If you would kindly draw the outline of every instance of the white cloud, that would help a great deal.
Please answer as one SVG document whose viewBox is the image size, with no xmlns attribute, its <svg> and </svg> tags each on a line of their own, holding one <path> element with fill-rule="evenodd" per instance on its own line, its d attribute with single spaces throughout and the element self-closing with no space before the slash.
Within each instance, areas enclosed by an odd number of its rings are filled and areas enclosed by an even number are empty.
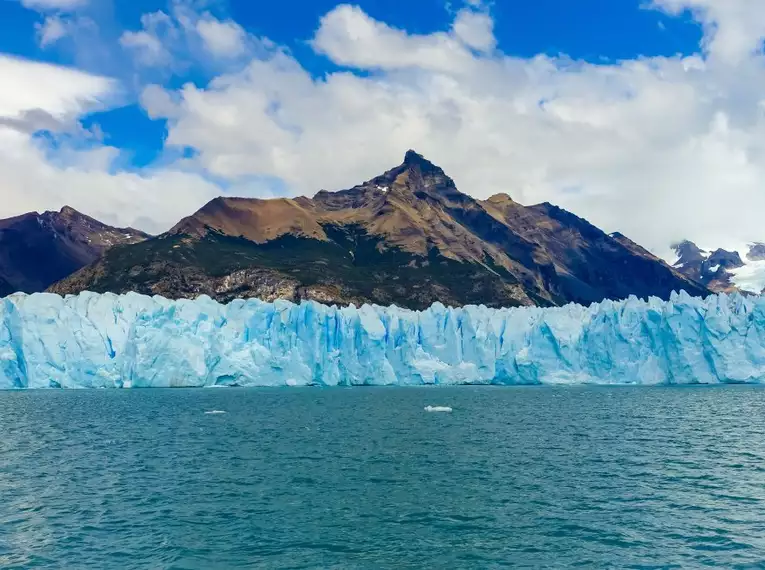
<svg viewBox="0 0 765 570">
<path fill-rule="evenodd" d="M 449 33 L 441 32 L 425 36 L 409 35 L 403 30 L 396 29 L 371 18 L 357 6 L 344 4 L 339 6 L 323 17 L 318 31 L 312 42 L 313 47 L 320 53 L 325 54 L 336 63 L 341 65 L 366 69 L 427 68 L 444 71 L 453 71 L 467 68 L 472 62 L 472 56 L 460 39 Z"/>
<path fill-rule="evenodd" d="M 157 12 L 143 15 L 141 30 L 124 32 L 120 40 L 123 47 L 132 51 L 140 65 L 187 68 L 194 66 L 215 67 L 216 63 L 245 59 L 259 41 L 249 36 L 243 28 L 231 20 L 221 21 L 208 12 L 199 14 L 188 0 L 177 0 L 171 4 L 169 13 Z"/>
<path fill-rule="evenodd" d="M 114 161 L 120 153 L 118 149 L 78 139 L 77 118 L 89 112 L 103 108 L 119 97 L 118 87 L 112 80 L 69 69 L 0 55 L 0 75 L 3 79 L 3 88 L 0 92 L 0 197 L 0 218 L 34 210 L 56 209 L 67 204 L 105 221 L 121 225 L 139 225 L 151 231 L 160 231 L 172 225 L 180 216 L 193 210 L 220 193 L 219 188 L 180 164 L 157 170 L 150 169 L 142 173 L 125 172 L 114 168 Z M 64 130 L 68 128 L 75 136 L 75 140 L 61 139 L 55 147 L 31 136 L 37 129 Z"/>
<path fill-rule="evenodd" d="M 47 15 L 42 23 L 35 24 L 36 35 L 41 48 L 48 48 L 66 39 L 71 40 L 71 45 L 78 45 L 83 44 L 87 45 L 84 51 L 92 51 L 97 49 L 90 40 L 98 36 L 98 27 L 95 21 L 86 16 L 59 14 Z"/>
<path fill-rule="evenodd" d="M 41 47 L 46 47 L 55 43 L 67 35 L 67 30 L 65 25 L 61 18 L 57 16 L 47 16 L 42 24 L 38 24 L 35 26 L 38 33 L 38 39 Z"/>
<path fill-rule="evenodd" d="M 54 117 L 61 119 L 79 115 L 86 111 L 103 105 L 105 101 L 114 96 L 117 86 L 113 81 L 107 78 L 95 76 L 71 69 L 7 56 L 0 54 L 0 75 L 3 79 L 3 89 L 0 89 L 0 116 L 13 117 L 31 110 L 42 110 Z"/>
<path fill-rule="evenodd" d="M 206 179 L 224 179 L 236 194 L 268 195 L 263 179 L 279 179 L 292 194 L 349 187 L 400 162 L 406 148 L 415 148 L 445 168 L 462 190 L 479 198 L 506 191 L 523 203 L 553 201 L 609 231 L 617 230 L 655 250 L 683 237 L 711 245 L 765 240 L 758 213 L 765 210 L 765 60 L 758 51 L 764 32 L 765 4 L 748 0 L 655 0 L 654 6 L 673 14 L 689 7 L 705 27 L 705 40 L 699 56 L 653 57 L 600 65 L 542 56 L 525 60 L 497 52 L 491 18 L 478 1 L 475 10 L 460 10 L 447 30 L 418 36 L 373 19 L 357 7 L 342 4 L 323 17 L 311 45 L 336 64 L 350 69 L 315 79 L 285 50 L 265 49 L 245 67 L 220 75 L 203 88 L 190 84 L 174 91 L 150 85 L 140 99 L 150 116 L 169 119 L 167 146 L 194 147 L 196 158 L 138 173 L 115 170 L 116 149 L 91 144 L 90 150 L 45 148 L 23 133 L 49 121 L 47 115 L 28 111 L 40 108 L 54 118 L 78 116 L 113 92 L 102 79 L 26 62 L 11 76 L 13 88 L 0 90 L 0 116 L 12 117 L 0 131 L 7 139 L 0 147 L 0 192 L 11 197 L 0 204 L 0 216 L 35 208 L 54 208 L 65 202 L 121 225 L 152 217 L 148 229 L 164 229 L 221 190 Z M 239 50 L 235 36 L 243 40 L 244 56 L 259 52 L 252 46 L 268 44 L 229 26 L 236 24 L 192 11 L 187 4 L 176 4 L 164 20 L 155 13 L 136 31 L 157 39 L 155 62 L 195 55 L 223 59 Z M 4 79 L 16 60 L 0 60 L 0 74 Z M 205 40 L 205 26 L 230 40 Z M 131 49 L 148 49 L 151 40 L 134 40 Z"/>
<path fill-rule="evenodd" d="M 27 8 L 42 11 L 67 11 L 87 5 L 90 0 L 21 0 L 21 4 Z"/>
<path fill-rule="evenodd" d="M 188 85 L 174 93 L 155 88 L 143 98 L 148 111 L 170 118 L 168 144 L 197 148 L 196 164 L 229 181 L 264 175 L 282 179 L 291 192 L 311 194 L 320 188 L 339 189 L 367 179 L 400 161 L 405 148 L 415 147 L 447 170 L 462 190 L 480 198 L 505 191 L 524 203 L 552 200 L 609 231 L 618 230 L 656 250 L 684 236 L 706 242 L 731 238 L 743 241 L 765 238 L 760 221 L 753 213 L 765 208 L 765 108 L 763 59 L 748 52 L 733 68 L 729 57 L 654 57 L 603 66 L 541 56 L 529 60 L 470 51 L 491 50 L 494 38 L 482 12 L 471 12 L 465 29 L 466 12 L 459 12 L 451 31 L 415 36 L 372 19 L 358 7 L 341 5 L 324 17 L 311 45 L 337 64 L 373 73 L 337 72 L 316 80 L 285 52 L 254 61 L 243 71 L 218 77 L 204 89 Z M 726 33 L 726 20 L 710 20 L 706 41 L 715 54 L 715 39 Z"/>
<path fill-rule="evenodd" d="M 688 10 L 694 13 L 695 17 L 705 26 L 705 46 L 711 56 L 732 64 L 737 64 L 745 60 L 755 52 L 761 52 L 765 31 L 765 6 L 761 0 L 653 0 L 652 5 L 657 8 L 676 15 Z"/>
<path fill-rule="evenodd" d="M 165 48 L 159 38 L 149 32 L 143 31 L 134 32 L 126 31 L 120 38 L 120 43 L 124 48 L 134 51 L 136 59 L 140 64 L 150 66 L 158 66 L 169 64 L 172 60 L 172 56 Z"/>
<path fill-rule="evenodd" d="M 453 27 L 454 34 L 466 45 L 474 49 L 481 51 L 491 51 L 496 45 L 496 40 L 493 33 L 494 22 L 488 13 L 475 11 L 467 9 L 464 9 L 459 11 L 454 22 Z"/>
<path fill-rule="evenodd" d="M 178 32 L 173 21 L 170 16 L 161 11 L 143 15 L 141 19 L 143 29 L 138 31 L 125 31 L 119 39 L 120 45 L 134 54 L 136 60 L 140 65 L 149 66 L 166 66 L 172 64 L 173 58 L 166 44 L 177 38 Z"/>
<path fill-rule="evenodd" d="M 242 28 L 234 22 L 228 21 L 223 22 L 209 16 L 207 18 L 201 19 L 196 23 L 196 29 L 199 35 L 202 39 L 207 50 L 215 56 L 220 57 L 237 57 L 243 55 L 246 51 L 246 34 Z"/>
<path fill-rule="evenodd" d="M 141 173 L 121 171 L 112 172 L 111 167 L 119 150 L 107 147 L 85 150 L 63 149 L 51 157 L 48 149 L 33 144 L 29 138 L 17 132 L 0 129 L 0 169 L 4 174 L 0 182 L 0 192 L 5 197 L 0 206 L 0 218 L 28 211 L 41 211 L 69 205 L 108 223 L 137 226 L 149 231 L 163 231 L 173 224 L 185 213 L 193 211 L 207 201 L 220 194 L 220 189 L 197 175 L 177 169 L 166 169 Z"/>
</svg>

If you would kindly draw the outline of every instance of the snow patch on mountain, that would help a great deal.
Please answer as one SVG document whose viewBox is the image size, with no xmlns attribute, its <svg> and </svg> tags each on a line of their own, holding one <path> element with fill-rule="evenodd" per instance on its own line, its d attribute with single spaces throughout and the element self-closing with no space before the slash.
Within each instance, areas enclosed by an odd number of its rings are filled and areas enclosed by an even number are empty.
<svg viewBox="0 0 765 570">
<path fill-rule="evenodd" d="M 765 244 L 759 242 L 726 244 L 725 248 L 702 248 L 689 241 L 685 241 L 671 246 L 675 254 L 672 266 L 686 276 L 706 286 L 715 292 L 732 292 L 736 290 L 748 293 L 760 294 L 765 288 Z"/>
<path fill-rule="evenodd" d="M 765 260 L 759 260 L 757 261 L 749 261 L 742 267 L 730 270 L 731 276 L 731 282 L 740 290 L 756 294 L 762 293 L 765 288 Z"/>
</svg>

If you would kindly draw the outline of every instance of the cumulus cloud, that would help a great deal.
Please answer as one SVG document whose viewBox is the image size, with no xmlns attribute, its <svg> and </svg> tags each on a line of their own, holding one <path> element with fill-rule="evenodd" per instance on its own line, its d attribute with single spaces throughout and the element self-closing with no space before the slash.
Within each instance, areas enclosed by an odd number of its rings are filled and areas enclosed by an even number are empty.
<svg viewBox="0 0 765 570">
<path fill-rule="evenodd" d="M 410 35 L 405 31 L 391 27 L 368 16 L 360 7 L 345 4 L 337 7 L 322 18 L 319 29 L 311 44 L 317 52 L 324 54 L 339 65 L 363 69 L 422 68 L 444 71 L 464 70 L 472 64 L 472 57 L 469 50 L 456 34 L 440 32 L 429 35 Z"/>
<path fill-rule="evenodd" d="M 27 136 L 14 130 L 4 130 L 0 126 L 0 169 L 4 173 L 0 186 L 4 199 L 0 205 L 0 216 L 4 217 L 28 211 L 41 211 L 69 205 L 103 221 L 117 225 L 133 225 L 152 232 L 163 231 L 178 220 L 181 211 L 191 211 L 220 193 L 219 189 L 196 174 L 178 169 L 166 169 L 141 172 L 113 171 L 112 165 L 119 152 L 116 148 L 101 146 L 85 150 L 70 148 L 57 149 L 54 154 L 42 144 L 36 144 Z"/>
<path fill-rule="evenodd" d="M 282 191 L 309 195 L 320 189 L 347 188 L 400 162 L 406 148 L 415 148 L 445 168 L 463 191 L 481 199 L 503 191 L 525 204 L 551 200 L 609 231 L 617 230 L 660 252 L 673 241 L 687 237 L 710 247 L 765 239 L 757 213 L 765 208 L 765 59 L 760 48 L 765 31 L 765 4 L 751 0 L 654 0 L 652 7 L 675 15 L 689 9 L 705 28 L 704 42 L 695 56 L 649 57 L 600 65 L 541 55 L 527 60 L 498 51 L 491 16 L 483 2 L 468 2 L 445 30 L 425 35 L 412 34 L 372 18 L 357 6 L 339 5 L 322 18 L 310 45 L 343 70 L 315 78 L 286 49 L 252 49 L 268 41 L 252 37 L 234 23 L 191 10 L 188 4 L 176 4 L 167 16 L 164 32 L 149 19 L 139 31 L 155 37 L 168 57 L 177 58 L 180 51 L 224 60 L 234 53 L 247 65 L 228 68 L 204 86 L 189 84 L 175 90 L 152 84 L 142 92 L 141 103 L 151 117 L 168 120 L 167 149 L 194 148 L 194 158 L 136 173 L 114 171 L 116 149 L 100 146 L 56 156 L 27 135 L 19 123 L 0 131 L 17 138 L 0 149 L 0 171 L 13 170 L 14 177 L 0 178 L 3 192 L 12 196 L 3 213 L 17 213 L 34 203 L 56 208 L 67 194 L 99 210 L 83 209 L 125 225 L 147 217 L 154 219 L 153 229 L 167 227 L 222 189 L 208 180 L 224 181 L 228 192 L 259 196 Z M 29 101 L 18 101 L 23 89 L 0 90 L 0 115 L 30 122 L 23 112 L 40 108 L 55 118 L 78 112 L 101 97 L 95 87 L 67 94 L 68 83 L 83 85 L 103 79 L 88 77 L 75 82 L 70 77 L 55 89 L 32 88 Z M 24 151 L 24 174 L 7 156 Z"/>
<path fill-rule="evenodd" d="M 620 230 L 657 251 L 685 236 L 705 243 L 765 239 L 760 222 L 749 213 L 765 207 L 765 99 L 760 94 L 765 84 L 762 57 L 748 48 L 743 59 L 730 59 L 736 49 L 719 46 L 736 11 L 717 13 L 712 1 L 699 18 L 706 24 L 705 53 L 689 57 L 653 57 L 600 65 L 542 56 L 526 60 L 495 53 L 491 21 L 485 10 L 458 11 L 450 30 L 417 36 L 375 20 L 356 6 L 340 5 L 322 18 L 312 43 L 314 49 L 349 70 L 314 79 L 291 55 L 279 51 L 253 61 L 243 71 L 220 76 L 204 88 L 188 85 L 176 92 L 155 88 L 142 99 L 149 112 L 169 119 L 168 145 L 191 146 L 199 151 L 195 161 L 206 170 L 228 181 L 261 174 L 283 180 L 292 193 L 311 194 L 320 188 L 339 189 L 367 179 L 400 161 L 404 149 L 414 147 L 444 167 L 464 191 L 482 199 L 496 192 L 507 192 L 525 204 L 551 200 L 610 231 Z M 677 10 L 685 4 L 662 0 L 661 10 Z M 747 0 L 732 0 L 730 4 L 748 8 Z M 748 7 L 762 15 L 765 8 Z"/>
<path fill-rule="evenodd" d="M 652 0 L 652 6 L 676 15 L 689 10 L 705 27 L 704 47 L 712 57 L 720 59 L 729 64 L 738 64 L 757 53 L 761 54 L 765 35 L 765 5 L 759 0 Z"/>
<path fill-rule="evenodd" d="M 215 56 L 227 58 L 230 57 L 237 57 L 243 55 L 247 50 L 245 41 L 246 35 L 243 29 L 239 25 L 232 21 L 220 21 L 209 16 L 199 20 L 196 25 L 196 30 L 203 41 L 206 48 Z"/>
<path fill-rule="evenodd" d="M 494 48 L 496 44 L 496 40 L 493 33 L 493 21 L 489 14 L 485 12 L 478 12 L 468 9 L 459 10 L 453 25 L 453 32 L 464 44 L 474 49 L 481 51 L 489 51 Z"/>
<path fill-rule="evenodd" d="M 173 224 L 183 212 L 188 212 L 220 193 L 220 189 L 199 174 L 181 164 L 138 172 L 119 171 L 114 165 L 119 149 L 100 144 L 92 134 L 84 132 L 77 120 L 86 113 L 108 107 L 119 100 L 119 88 L 112 80 L 65 68 L 0 55 L 0 72 L 4 87 L 0 92 L 0 197 L 0 218 L 34 210 L 57 209 L 67 204 L 105 221 L 121 225 L 137 224 L 150 231 L 161 231 Z M 71 134 L 50 145 L 48 139 L 33 136 L 40 131 Z"/>
<path fill-rule="evenodd" d="M 185 69 L 195 66 L 215 67 L 222 62 L 227 63 L 249 57 L 259 43 L 257 39 L 252 37 L 238 24 L 230 20 L 220 20 L 208 12 L 199 13 L 189 0 L 175 0 L 170 7 L 169 13 L 160 11 L 144 15 L 141 21 L 143 29 L 132 31 L 125 31 L 120 38 L 121 45 L 134 54 L 139 64 L 151 67 L 173 67 Z"/>
</svg>

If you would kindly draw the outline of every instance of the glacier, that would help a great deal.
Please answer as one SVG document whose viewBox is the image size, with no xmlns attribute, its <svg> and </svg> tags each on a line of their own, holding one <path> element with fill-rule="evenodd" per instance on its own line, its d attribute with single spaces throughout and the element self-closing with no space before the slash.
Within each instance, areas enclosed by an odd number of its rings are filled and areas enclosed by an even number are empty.
<svg viewBox="0 0 765 570">
<path fill-rule="evenodd" d="M 225 305 L 203 296 L 193 300 L 171 300 L 134 294 L 119 295 L 86 293 L 64 298 L 53 294 L 13 295 L 0 300 L 0 389 L 63 388 L 355 385 L 491 384 L 508 385 L 564 384 L 700 384 L 765 382 L 765 298 L 721 294 L 702 299 L 679 293 L 664 301 L 656 298 L 607 301 L 586 307 L 488 309 L 483 307 L 448 308 L 438 303 L 420 313 L 395 307 L 331 307 L 312 302 L 237 300 Z"/>
</svg>

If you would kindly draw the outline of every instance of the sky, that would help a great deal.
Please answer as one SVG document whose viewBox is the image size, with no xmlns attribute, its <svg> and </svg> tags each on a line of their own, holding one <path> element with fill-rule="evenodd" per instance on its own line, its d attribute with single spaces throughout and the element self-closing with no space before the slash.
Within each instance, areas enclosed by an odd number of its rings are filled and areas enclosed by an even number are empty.
<svg viewBox="0 0 765 570">
<path fill-rule="evenodd" d="M 672 242 L 689 238 L 708 248 L 765 240 L 761 215 L 765 208 L 765 1 L 751 0 L 365 0 L 348 4 L 317 0 L 0 0 L 0 218 L 69 205 L 108 223 L 159 233 L 218 195 L 258 197 L 295 196 L 351 187 L 399 164 L 410 147 L 445 169 L 462 191 L 481 199 L 503 191 L 524 205 L 552 201 L 608 231 L 619 231 L 663 256 Z"/>
</svg>

